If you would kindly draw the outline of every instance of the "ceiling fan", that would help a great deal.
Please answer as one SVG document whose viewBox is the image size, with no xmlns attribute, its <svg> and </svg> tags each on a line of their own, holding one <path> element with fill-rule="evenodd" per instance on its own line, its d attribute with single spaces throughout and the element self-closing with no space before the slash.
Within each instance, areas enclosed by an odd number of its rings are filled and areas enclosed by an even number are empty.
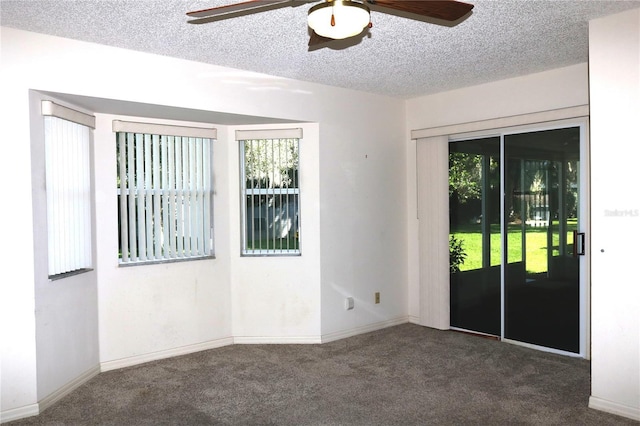
<svg viewBox="0 0 640 426">
<path fill-rule="evenodd" d="M 410 19 L 440 21 L 451 24 L 467 16 L 474 6 L 470 4 L 454 0 L 325 0 L 311 7 L 308 13 L 308 24 L 311 30 L 310 47 L 331 41 L 345 39 L 356 36 L 364 32 L 366 28 L 371 28 L 370 10 L 401 16 Z M 297 6 L 318 1 L 314 0 L 245 0 L 237 3 L 195 11 L 186 13 L 192 19 L 188 23 L 201 24 L 251 14 L 288 6 Z"/>
</svg>

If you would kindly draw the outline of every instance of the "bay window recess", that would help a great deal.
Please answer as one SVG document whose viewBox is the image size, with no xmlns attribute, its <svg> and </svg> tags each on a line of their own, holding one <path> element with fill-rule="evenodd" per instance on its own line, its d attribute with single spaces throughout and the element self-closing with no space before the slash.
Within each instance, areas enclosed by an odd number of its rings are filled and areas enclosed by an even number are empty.
<svg viewBox="0 0 640 426">
<path fill-rule="evenodd" d="M 42 101 L 41 110 L 44 120 L 44 129 L 47 221 L 48 255 L 48 276 L 53 279 L 89 270 L 92 266 L 92 218 L 91 153 L 92 131 L 95 127 L 95 117 L 57 104 L 50 101 Z"/>
<path fill-rule="evenodd" d="M 119 227 L 119 261 L 121 265 L 208 258 L 213 256 L 212 179 L 212 145 L 217 136 L 216 129 L 129 122 L 115 120 L 113 126 L 117 141 L 117 183 L 119 203 L 118 219 Z"/>
<path fill-rule="evenodd" d="M 236 139 L 240 142 L 242 210 L 242 245 L 241 254 L 246 256 L 255 255 L 263 256 L 300 255 L 300 191 L 299 168 L 299 142 L 302 137 L 302 129 L 275 129 L 273 130 L 240 130 L 236 132 Z"/>
</svg>

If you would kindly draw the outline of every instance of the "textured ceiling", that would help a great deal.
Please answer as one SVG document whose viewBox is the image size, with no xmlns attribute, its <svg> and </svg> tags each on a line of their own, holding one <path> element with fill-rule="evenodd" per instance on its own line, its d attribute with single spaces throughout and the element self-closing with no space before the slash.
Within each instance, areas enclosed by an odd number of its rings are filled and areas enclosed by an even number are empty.
<svg viewBox="0 0 640 426">
<path fill-rule="evenodd" d="M 403 98 L 409 98 L 585 62 L 588 58 L 588 20 L 639 7 L 640 1 L 568 0 L 467 0 L 475 6 L 471 15 L 456 26 L 449 27 L 372 11 L 373 28 L 359 42 L 344 49 L 326 48 L 309 51 L 306 13 L 313 3 L 278 9 L 200 25 L 187 24 L 186 12 L 237 2 L 232 0 L 187 1 L 59 0 L 0 0 L 0 24 L 4 26 L 257 72 Z"/>
</svg>

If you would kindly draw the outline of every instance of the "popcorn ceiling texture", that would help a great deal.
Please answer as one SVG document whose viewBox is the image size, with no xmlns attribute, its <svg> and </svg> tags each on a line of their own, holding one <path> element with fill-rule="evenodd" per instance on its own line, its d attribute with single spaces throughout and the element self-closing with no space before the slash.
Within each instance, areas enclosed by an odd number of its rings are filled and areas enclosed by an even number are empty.
<svg viewBox="0 0 640 426">
<path fill-rule="evenodd" d="M 187 24 L 186 12 L 237 2 L 230 0 L 190 1 L 58 0 L 0 0 L 0 25 L 9 27 L 262 73 L 401 98 L 410 98 L 580 63 L 588 61 L 588 20 L 640 7 L 640 1 L 568 0 L 467 0 L 475 5 L 472 15 L 453 28 L 372 11 L 373 28 L 360 41 L 344 49 L 326 48 L 308 51 L 307 12 L 313 2 L 200 25 Z"/>
</svg>

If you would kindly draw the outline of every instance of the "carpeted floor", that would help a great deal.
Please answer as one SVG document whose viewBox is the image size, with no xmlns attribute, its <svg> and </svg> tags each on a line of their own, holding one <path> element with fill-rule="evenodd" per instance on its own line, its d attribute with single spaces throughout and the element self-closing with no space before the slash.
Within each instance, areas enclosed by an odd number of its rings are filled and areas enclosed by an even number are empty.
<svg viewBox="0 0 640 426">
<path fill-rule="evenodd" d="M 321 345 L 236 345 L 173 358 L 100 374 L 39 416 L 12 422 L 12 426 L 31 425 L 431 425 L 638 425 L 638 422 L 590 409 L 587 405 L 590 392 L 589 361 L 546 353 L 478 337 L 447 331 L 439 331 L 411 324 L 405 324 L 370 333 Z"/>
</svg>

